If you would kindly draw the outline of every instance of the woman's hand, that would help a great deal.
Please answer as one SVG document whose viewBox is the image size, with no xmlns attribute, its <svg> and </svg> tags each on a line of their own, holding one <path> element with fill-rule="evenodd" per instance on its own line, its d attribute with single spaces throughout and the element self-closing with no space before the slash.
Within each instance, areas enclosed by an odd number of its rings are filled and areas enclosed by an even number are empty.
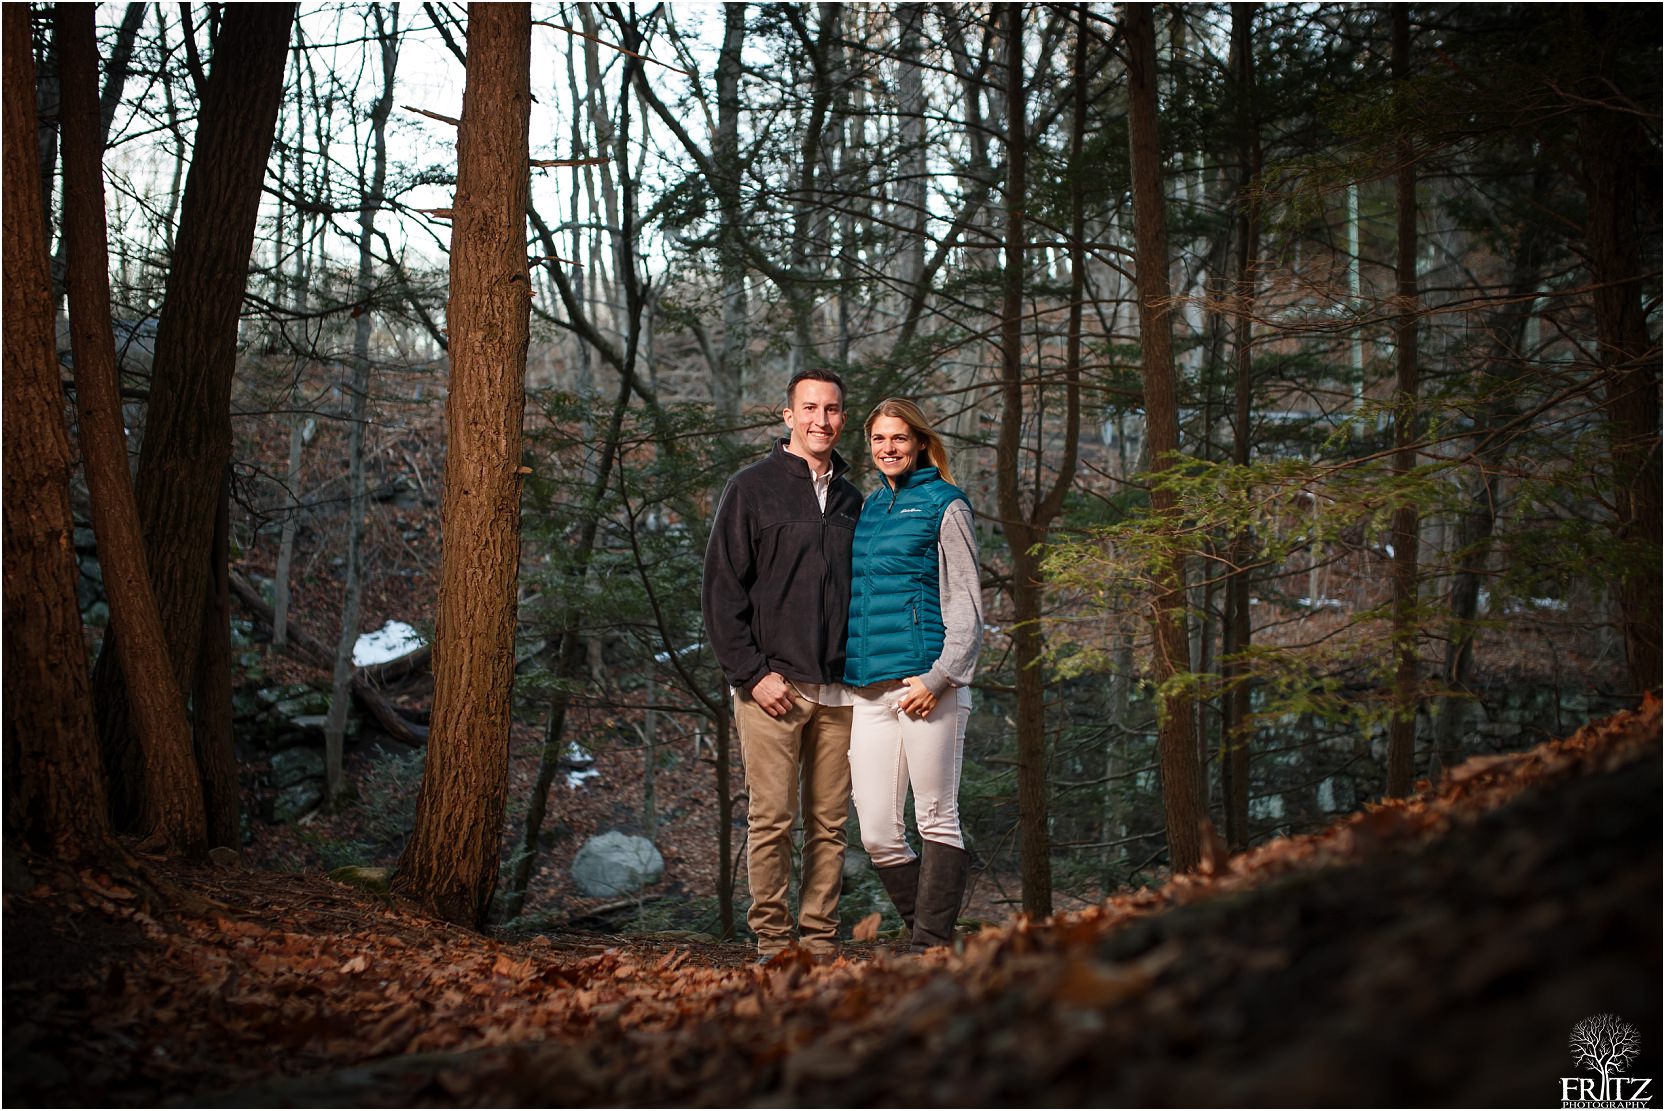
<svg viewBox="0 0 1665 1111">
<path fill-rule="evenodd" d="M 897 703 L 898 709 L 911 716 L 926 717 L 934 710 L 938 701 L 937 697 L 927 688 L 919 677 L 909 677 L 904 680 L 905 689 Z"/>
</svg>

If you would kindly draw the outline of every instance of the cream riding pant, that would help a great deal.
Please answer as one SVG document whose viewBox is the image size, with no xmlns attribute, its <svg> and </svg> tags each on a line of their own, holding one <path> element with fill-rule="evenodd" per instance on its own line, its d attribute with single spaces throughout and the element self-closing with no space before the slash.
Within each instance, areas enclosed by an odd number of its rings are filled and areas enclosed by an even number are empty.
<svg viewBox="0 0 1665 1111">
<path fill-rule="evenodd" d="M 849 756 L 852 790 L 860 824 L 862 841 L 875 866 L 886 867 L 908 863 L 917 855 L 906 843 L 904 820 L 906 793 L 912 785 L 916 820 L 921 838 L 964 849 L 957 804 L 966 726 L 971 702 L 969 690 L 962 687 L 946 691 L 929 716 L 922 718 L 901 713 L 896 705 L 906 689 L 900 685 L 887 690 L 876 686 L 855 689 Z"/>
</svg>

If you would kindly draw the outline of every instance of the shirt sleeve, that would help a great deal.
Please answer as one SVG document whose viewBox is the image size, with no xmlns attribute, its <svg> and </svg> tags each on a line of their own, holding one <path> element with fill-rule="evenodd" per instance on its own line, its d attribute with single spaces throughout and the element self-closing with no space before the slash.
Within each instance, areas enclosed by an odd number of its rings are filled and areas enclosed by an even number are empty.
<svg viewBox="0 0 1665 1111">
<path fill-rule="evenodd" d="M 703 568 L 701 603 L 707 638 L 728 683 L 747 692 L 771 670 L 752 633 L 752 604 L 749 589 L 755 577 L 755 557 L 744 496 L 732 480 L 723 491 L 712 525 Z"/>
<path fill-rule="evenodd" d="M 949 687 L 961 687 L 970 683 L 979 657 L 983 631 L 983 616 L 977 545 L 969 505 L 957 499 L 945 509 L 939 529 L 938 546 L 939 578 L 939 601 L 945 627 L 943 651 L 921 681 L 939 698 Z"/>
</svg>

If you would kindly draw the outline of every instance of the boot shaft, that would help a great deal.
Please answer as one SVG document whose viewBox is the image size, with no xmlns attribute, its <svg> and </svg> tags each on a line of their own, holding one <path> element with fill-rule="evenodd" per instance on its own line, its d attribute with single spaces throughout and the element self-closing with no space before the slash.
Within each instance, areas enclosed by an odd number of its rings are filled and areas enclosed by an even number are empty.
<svg viewBox="0 0 1665 1111">
<path fill-rule="evenodd" d="M 966 890 L 969 868 L 969 855 L 965 850 L 926 839 L 922 846 L 913 936 L 914 947 L 925 948 L 950 945 L 953 939 L 954 931 Z"/>
</svg>

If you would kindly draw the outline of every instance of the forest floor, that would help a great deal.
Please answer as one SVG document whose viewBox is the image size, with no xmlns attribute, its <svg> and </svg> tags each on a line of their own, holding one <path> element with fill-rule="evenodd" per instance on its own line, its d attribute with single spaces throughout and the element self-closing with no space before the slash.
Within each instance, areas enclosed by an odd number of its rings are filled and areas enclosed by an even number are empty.
<svg viewBox="0 0 1665 1111">
<path fill-rule="evenodd" d="M 595 1105 L 609 1106 L 1554 1105 L 1564 1077 L 1583 1075 L 1566 1050 L 1569 1030 L 1585 1016 L 1612 1011 L 1638 1028 L 1644 1051 L 1627 1071 L 1659 1090 L 1661 1027 L 1661 706 L 1652 698 L 1643 706 L 1520 754 L 1476 758 L 1452 771 L 1438 788 L 1230 858 L 1211 852 L 1203 871 L 1040 924 L 1018 920 L 965 937 L 958 951 L 909 960 L 873 943 L 848 944 L 839 960 L 818 964 L 794 952 L 758 967 L 746 949 L 685 936 L 480 935 L 432 921 L 408 906 L 311 877 L 150 862 L 151 886 L 92 871 L 68 873 L 7 856 L 5 876 L 4 1102 L 8 1105 L 408 1106 Z M 170 887 L 211 906 L 189 915 L 161 906 L 153 891 Z"/>
</svg>

